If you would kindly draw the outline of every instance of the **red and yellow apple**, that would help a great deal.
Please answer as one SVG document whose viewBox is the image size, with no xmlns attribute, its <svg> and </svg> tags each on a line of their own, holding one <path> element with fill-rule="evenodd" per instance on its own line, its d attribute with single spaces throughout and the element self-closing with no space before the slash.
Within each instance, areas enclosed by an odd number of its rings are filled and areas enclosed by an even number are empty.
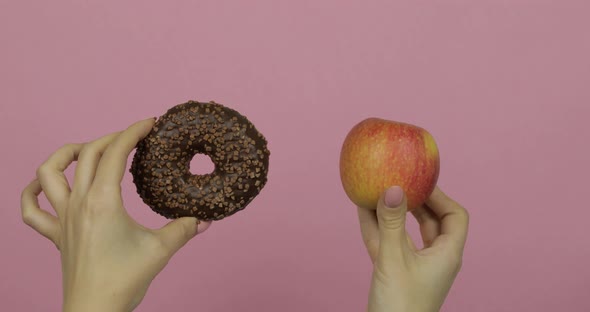
<svg viewBox="0 0 590 312">
<path fill-rule="evenodd" d="M 340 175 L 344 191 L 352 202 L 361 208 L 376 209 L 378 201 L 382 193 L 390 186 L 401 186 L 408 201 L 408 212 L 423 204 L 433 191 L 436 185 L 440 168 L 440 159 L 437 145 L 431 134 L 423 128 L 411 124 L 377 118 L 368 118 L 355 125 L 350 131 L 344 140 L 340 156 Z"/>
</svg>

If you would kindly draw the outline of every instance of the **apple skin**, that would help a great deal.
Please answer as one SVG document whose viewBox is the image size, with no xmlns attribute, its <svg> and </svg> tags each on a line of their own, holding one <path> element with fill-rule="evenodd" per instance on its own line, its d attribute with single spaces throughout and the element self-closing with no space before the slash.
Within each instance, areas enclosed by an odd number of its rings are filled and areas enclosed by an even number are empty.
<svg viewBox="0 0 590 312">
<path fill-rule="evenodd" d="M 408 201 L 408 212 L 422 205 L 434 190 L 438 179 L 440 168 L 440 158 L 437 145 L 431 134 L 423 128 L 406 123 L 376 118 L 368 118 L 355 125 L 350 131 L 343 142 L 340 157 L 340 175 L 343 187 L 350 200 L 359 207 L 367 209 L 376 209 L 379 198 L 386 189 L 391 186 L 401 186 Z"/>
</svg>

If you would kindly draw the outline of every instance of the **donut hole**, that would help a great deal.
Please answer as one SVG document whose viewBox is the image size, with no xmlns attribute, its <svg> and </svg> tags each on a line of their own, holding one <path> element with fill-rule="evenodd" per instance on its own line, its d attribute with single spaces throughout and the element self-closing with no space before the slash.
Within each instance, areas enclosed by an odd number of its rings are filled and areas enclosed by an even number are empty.
<svg viewBox="0 0 590 312">
<path fill-rule="evenodd" d="M 195 175 L 201 175 L 210 174 L 214 172 L 215 166 L 210 157 L 204 154 L 199 153 L 194 155 L 190 163 L 190 172 Z"/>
</svg>

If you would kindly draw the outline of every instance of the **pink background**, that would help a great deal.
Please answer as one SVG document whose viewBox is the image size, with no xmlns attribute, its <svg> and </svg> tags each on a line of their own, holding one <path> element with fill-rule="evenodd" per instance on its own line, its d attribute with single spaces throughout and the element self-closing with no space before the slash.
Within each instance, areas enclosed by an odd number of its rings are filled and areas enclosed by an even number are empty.
<svg viewBox="0 0 590 312">
<path fill-rule="evenodd" d="M 590 22 L 588 1 L 310 1 L 96 1 L 4 1 L 0 2 L 0 113 L 2 124 L 1 232 L 0 309 L 6 311 L 58 311 L 61 303 L 60 265 L 56 248 L 20 222 L 19 195 L 38 165 L 63 143 L 85 141 L 125 127 L 139 119 L 162 114 L 170 106 L 189 100 L 214 100 L 237 109 L 250 118 L 269 140 L 271 164 L 268 186 L 245 211 L 216 224 L 181 251 L 154 282 L 138 311 L 362 311 L 366 303 L 371 267 L 359 235 L 356 212 L 341 188 L 338 171 L 339 149 L 348 129 L 370 115 L 424 126 L 435 136 L 442 154 L 440 186 L 469 209 L 472 219 L 463 268 L 442 311 L 590 311 L 590 245 L 588 241 L 588 180 L 590 96 Z M 125 200 L 132 215 L 147 226 L 159 226 L 166 222 L 141 203 L 127 174 L 124 185 Z M 415 236 L 416 224 L 411 219 L 409 226 Z"/>
</svg>

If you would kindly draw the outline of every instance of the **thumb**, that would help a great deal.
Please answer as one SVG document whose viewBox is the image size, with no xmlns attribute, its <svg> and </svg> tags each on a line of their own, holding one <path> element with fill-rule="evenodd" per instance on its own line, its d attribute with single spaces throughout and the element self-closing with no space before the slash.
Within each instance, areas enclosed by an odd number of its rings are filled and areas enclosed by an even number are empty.
<svg viewBox="0 0 590 312">
<path fill-rule="evenodd" d="M 377 208 L 377 215 L 379 227 L 380 244 L 379 249 L 379 259 L 383 263 L 390 263 L 398 259 L 403 259 L 404 255 L 410 250 L 407 238 L 407 233 L 405 229 L 406 214 L 407 208 L 407 200 L 404 195 L 403 189 L 398 186 L 394 186 L 387 189 L 379 201 Z"/>
<path fill-rule="evenodd" d="M 160 229 L 158 234 L 166 246 L 170 248 L 173 254 L 177 252 L 181 248 L 189 241 L 198 234 L 202 233 L 210 226 L 211 222 L 200 221 L 193 217 L 181 217 L 170 222 Z"/>
</svg>

